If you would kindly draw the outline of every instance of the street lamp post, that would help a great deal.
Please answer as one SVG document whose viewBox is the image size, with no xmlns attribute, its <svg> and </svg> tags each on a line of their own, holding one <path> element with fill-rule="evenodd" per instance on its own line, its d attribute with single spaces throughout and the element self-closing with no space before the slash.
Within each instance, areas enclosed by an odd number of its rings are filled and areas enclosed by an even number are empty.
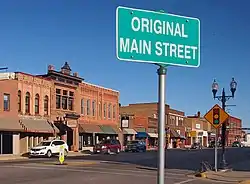
<svg viewBox="0 0 250 184">
<path fill-rule="evenodd" d="M 223 110 L 227 109 L 226 108 L 226 103 L 230 98 L 234 98 L 235 92 L 236 92 L 237 82 L 236 82 L 233 77 L 232 80 L 230 84 L 231 95 L 226 95 L 225 93 L 225 89 L 223 88 L 221 97 L 216 95 L 216 94 L 218 90 L 219 86 L 215 79 L 213 83 L 212 86 L 212 90 L 214 99 L 219 99 L 217 100 L 221 101 Z M 226 132 L 226 123 L 223 123 L 222 126 L 221 133 L 222 149 L 222 153 L 221 168 L 223 169 L 227 169 L 227 165 L 225 155 L 225 150 Z"/>
</svg>

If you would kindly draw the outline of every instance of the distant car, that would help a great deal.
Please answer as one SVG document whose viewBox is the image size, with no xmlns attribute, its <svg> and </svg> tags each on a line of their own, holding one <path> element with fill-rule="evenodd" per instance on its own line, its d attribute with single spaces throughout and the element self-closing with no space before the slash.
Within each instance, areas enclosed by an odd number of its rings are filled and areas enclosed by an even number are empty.
<svg viewBox="0 0 250 184">
<path fill-rule="evenodd" d="M 194 143 L 191 145 L 191 149 L 202 149 L 202 147 L 200 143 Z"/>
<path fill-rule="evenodd" d="M 125 148 L 125 152 L 131 152 L 129 151 L 134 152 L 146 152 L 146 145 L 144 141 L 136 140 L 132 140 L 134 141 L 128 141 L 128 142 Z"/>
<path fill-rule="evenodd" d="M 69 151 L 68 146 L 66 142 L 62 140 L 46 140 L 44 141 L 43 141 L 39 144 L 36 146 L 31 148 L 29 156 L 31 157 L 46 156 L 49 158 L 53 156 L 54 155 L 59 155 L 60 151 L 60 147 L 63 146 L 64 148 L 64 155 L 67 156 L 68 152 Z"/>
<path fill-rule="evenodd" d="M 102 153 L 106 154 L 115 153 L 119 154 L 121 150 L 121 145 L 119 140 L 113 139 L 109 139 L 102 141 L 98 144 L 95 145 L 93 151 L 95 153 Z"/>
<path fill-rule="evenodd" d="M 243 147 L 243 145 L 238 141 L 236 141 L 232 143 L 232 147 Z"/>
<path fill-rule="evenodd" d="M 209 148 L 215 148 L 215 141 L 211 141 L 209 145 Z M 217 145 L 218 147 L 222 147 L 222 145 L 221 141 L 218 141 Z"/>
</svg>

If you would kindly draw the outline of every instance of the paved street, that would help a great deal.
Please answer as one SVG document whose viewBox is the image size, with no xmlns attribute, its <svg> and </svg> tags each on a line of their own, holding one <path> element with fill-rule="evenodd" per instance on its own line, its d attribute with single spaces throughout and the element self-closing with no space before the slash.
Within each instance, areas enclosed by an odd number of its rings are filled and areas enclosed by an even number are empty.
<svg viewBox="0 0 250 184">
<path fill-rule="evenodd" d="M 96 155 L 77 157 L 67 158 L 66 163 L 68 165 L 57 165 L 57 159 L 31 159 L 27 161 L 7 163 L 1 163 L 0 172 L 0 179 L 6 184 L 10 184 L 15 183 L 19 184 L 24 183 L 29 184 L 34 183 L 53 184 L 70 182 L 73 183 L 95 184 L 100 183 L 115 183 L 124 184 L 130 182 L 140 184 L 151 184 L 156 183 L 156 152 L 149 152 L 145 153 L 122 153 L 118 155 Z M 190 176 L 193 172 L 199 168 L 199 164 L 201 160 L 213 162 L 213 149 L 207 149 L 205 150 L 194 150 L 190 151 L 176 150 L 168 150 L 167 157 L 166 182 L 168 184 L 211 184 L 216 182 L 214 181 L 201 180 L 198 178 L 194 178 Z M 250 154 L 250 149 L 228 149 L 227 154 L 228 162 L 237 167 L 238 170 L 246 170 L 250 171 L 249 164 L 242 164 Z"/>
</svg>

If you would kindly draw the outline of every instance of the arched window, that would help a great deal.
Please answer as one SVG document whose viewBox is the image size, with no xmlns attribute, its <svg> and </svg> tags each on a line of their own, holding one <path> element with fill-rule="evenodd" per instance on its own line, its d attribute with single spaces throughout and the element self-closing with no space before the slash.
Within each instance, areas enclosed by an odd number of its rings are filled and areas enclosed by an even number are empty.
<svg viewBox="0 0 250 184">
<path fill-rule="evenodd" d="M 111 104 L 109 104 L 108 107 L 108 118 L 111 119 Z"/>
<path fill-rule="evenodd" d="M 107 105 L 108 104 L 104 103 L 103 112 L 103 116 L 105 120 L 106 118 L 107 110 L 106 112 L 107 108 L 106 110 L 107 106 Z"/>
<path fill-rule="evenodd" d="M 117 118 L 116 117 L 116 105 L 113 105 L 113 119 Z"/>
<path fill-rule="evenodd" d="M 88 98 L 87 103 L 87 115 L 90 115 L 90 104 L 91 106 L 90 101 Z"/>
<path fill-rule="evenodd" d="M 95 116 L 96 114 L 96 101 L 94 99 L 92 102 L 92 115 Z"/>
<path fill-rule="evenodd" d="M 21 104 L 21 100 L 22 102 L 21 97 L 21 91 L 19 89 L 18 94 L 18 112 L 20 113 L 22 111 Z"/>
<path fill-rule="evenodd" d="M 36 94 L 35 97 L 35 114 L 39 114 L 39 94 Z"/>
<path fill-rule="evenodd" d="M 85 115 L 84 112 L 84 99 L 81 99 L 81 114 L 84 115 Z"/>
<path fill-rule="evenodd" d="M 30 113 L 30 94 L 31 93 L 27 92 L 25 98 L 25 113 Z"/>
<path fill-rule="evenodd" d="M 47 94 L 44 98 L 44 115 L 48 115 L 49 111 L 48 113 L 49 100 Z"/>
</svg>

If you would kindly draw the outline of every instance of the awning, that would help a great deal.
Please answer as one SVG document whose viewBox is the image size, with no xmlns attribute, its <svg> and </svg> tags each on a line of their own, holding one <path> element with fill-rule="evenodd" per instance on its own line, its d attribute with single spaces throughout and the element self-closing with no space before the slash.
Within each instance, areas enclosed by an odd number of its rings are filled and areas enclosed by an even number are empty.
<svg viewBox="0 0 250 184">
<path fill-rule="evenodd" d="M 156 138 L 158 138 L 158 134 L 156 133 L 148 133 L 149 137 Z"/>
<path fill-rule="evenodd" d="M 61 133 L 65 133 L 71 131 L 73 131 L 72 128 L 68 127 L 66 124 L 59 122 L 55 122 L 51 125 L 54 125 L 54 127 L 58 128 L 60 132 Z"/>
<path fill-rule="evenodd" d="M 180 137 L 179 133 L 175 130 L 174 129 L 170 129 L 170 137 L 173 138 L 180 138 Z"/>
<path fill-rule="evenodd" d="M 116 133 L 117 134 L 122 133 L 122 131 L 116 126 L 111 126 L 111 127 Z"/>
<path fill-rule="evenodd" d="M 4 118 L 0 118 L 0 132 L 1 130 L 4 131 L 18 131 L 16 132 L 24 131 L 24 130 L 20 124 L 18 119 L 16 118 L 10 118 L 2 117 Z"/>
<path fill-rule="evenodd" d="M 149 135 L 145 132 L 137 132 L 136 137 L 137 138 L 147 138 Z"/>
<path fill-rule="evenodd" d="M 132 135 L 138 134 L 137 133 L 134 129 L 124 128 L 123 130 L 123 134 L 127 134 Z"/>
<path fill-rule="evenodd" d="M 59 131 L 54 125 L 54 129 L 51 125 L 47 120 L 43 119 L 20 119 L 20 123 L 22 127 L 23 127 L 26 132 L 33 132 L 46 133 L 50 133 L 59 132 Z"/>
<path fill-rule="evenodd" d="M 136 128 L 134 129 L 138 132 L 146 132 L 146 129 L 144 128 Z"/>
<path fill-rule="evenodd" d="M 99 125 L 104 134 L 118 134 L 114 131 L 116 130 L 112 130 L 114 129 L 110 126 L 106 125 Z"/>
<path fill-rule="evenodd" d="M 79 133 L 103 133 L 102 129 L 97 125 L 93 124 L 79 124 Z"/>
</svg>

